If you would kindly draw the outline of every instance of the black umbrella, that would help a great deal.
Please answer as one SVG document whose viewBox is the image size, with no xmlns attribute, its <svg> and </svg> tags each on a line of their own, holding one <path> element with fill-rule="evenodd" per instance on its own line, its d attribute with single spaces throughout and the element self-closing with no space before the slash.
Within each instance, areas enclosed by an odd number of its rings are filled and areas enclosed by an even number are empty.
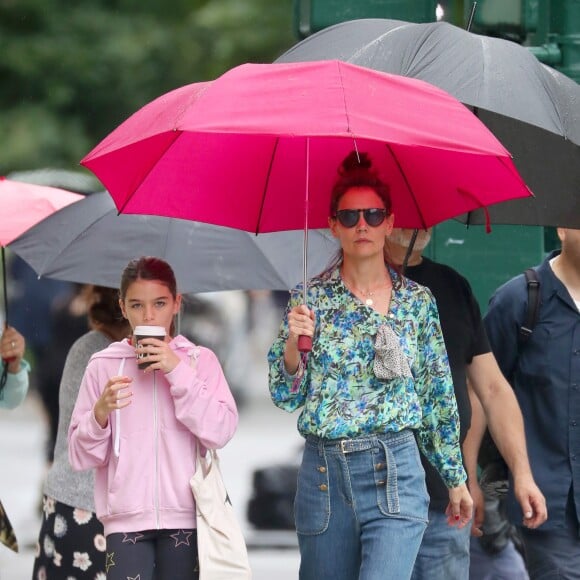
<svg viewBox="0 0 580 580">
<path fill-rule="evenodd" d="M 180 291 L 186 293 L 210 291 L 256 289 L 289 290 L 303 279 L 302 265 L 291 257 L 302 253 L 303 231 L 280 232 L 255 235 L 244 231 L 186 220 L 156 216 L 118 214 L 114 202 L 107 192 L 93 194 L 53 214 L 9 244 L 9 249 L 28 263 L 39 276 L 74 282 L 118 287 L 123 269 L 131 259 L 144 255 L 153 255 L 164 259 L 170 263 L 175 271 Z M 338 247 L 328 230 L 311 230 L 308 267 L 310 276 L 322 271 Z"/>
<path fill-rule="evenodd" d="M 488 208 L 492 223 L 555 226 L 580 228 L 580 85 L 553 69 L 542 64 L 526 48 L 507 40 L 477 35 L 445 22 L 417 24 L 385 19 L 362 19 L 341 23 L 323 30 L 303 40 L 278 58 L 276 62 L 293 62 L 332 59 L 342 60 L 381 71 L 421 79 L 445 90 L 471 108 L 512 154 L 517 168 L 536 197 L 504 202 Z M 485 223 L 485 215 L 479 210 L 460 218 L 467 223 Z"/>
</svg>

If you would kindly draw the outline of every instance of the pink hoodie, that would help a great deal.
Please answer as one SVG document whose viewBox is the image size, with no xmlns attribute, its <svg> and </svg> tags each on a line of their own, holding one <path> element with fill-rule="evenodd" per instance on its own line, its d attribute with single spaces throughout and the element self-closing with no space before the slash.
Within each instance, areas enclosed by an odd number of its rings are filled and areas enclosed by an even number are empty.
<svg viewBox="0 0 580 580">
<path fill-rule="evenodd" d="M 211 350 L 195 345 L 182 336 L 176 336 L 169 345 L 182 360 L 170 373 L 155 372 L 146 374 L 138 369 L 134 348 L 125 340 L 113 344 L 92 356 L 85 372 L 69 428 L 69 457 L 72 467 L 77 470 L 95 468 L 95 502 L 97 515 L 104 526 L 106 535 L 119 532 L 126 533 L 154 529 L 190 529 L 196 527 L 195 506 L 189 481 L 195 470 L 196 438 L 204 448 L 221 448 L 231 439 L 237 426 L 238 418 L 236 406 L 216 356 Z M 107 427 L 101 428 L 94 417 L 93 408 L 109 378 L 118 374 L 134 378 L 129 388 L 133 392 L 132 403 L 127 407 L 110 414 Z"/>
</svg>

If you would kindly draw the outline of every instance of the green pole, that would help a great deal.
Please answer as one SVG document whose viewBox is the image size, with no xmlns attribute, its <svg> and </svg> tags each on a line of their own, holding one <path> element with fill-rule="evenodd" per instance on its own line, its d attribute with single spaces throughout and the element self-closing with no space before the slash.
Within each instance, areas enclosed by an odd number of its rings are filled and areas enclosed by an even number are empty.
<svg viewBox="0 0 580 580">
<path fill-rule="evenodd" d="M 576 81 L 580 83 L 580 0 L 551 0 L 550 26 L 552 34 L 550 40 L 559 46 L 562 55 L 561 63 L 555 67 L 561 72 Z"/>
</svg>

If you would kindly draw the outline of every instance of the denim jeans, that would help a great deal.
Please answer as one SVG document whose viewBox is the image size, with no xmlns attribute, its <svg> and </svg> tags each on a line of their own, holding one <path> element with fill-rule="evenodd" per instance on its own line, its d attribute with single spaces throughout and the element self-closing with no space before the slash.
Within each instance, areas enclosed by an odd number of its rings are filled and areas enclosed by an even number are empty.
<svg viewBox="0 0 580 580">
<path fill-rule="evenodd" d="M 449 526 L 445 513 L 437 510 L 429 510 L 429 523 L 421 544 L 411 580 L 469 580 L 470 554 L 470 536 L 471 524 L 460 529 L 455 526 Z"/>
<path fill-rule="evenodd" d="M 406 430 L 399 433 L 337 441 L 324 440 L 309 436 L 306 441 L 303 459 L 299 472 L 295 508 L 295 518 L 301 557 L 299 579 L 304 580 L 409 580 L 427 521 L 428 503 L 424 472 L 413 432 Z"/>
<path fill-rule="evenodd" d="M 554 529 L 529 529 L 518 525 L 519 532 L 524 544 L 528 572 L 531 580 L 580 580 L 580 528 L 573 503 L 572 497 L 569 497 L 566 512 L 566 518 L 563 527 Z"/>
<path fill-rule="evenodd" d="M 490 555 L 482 548 L 478 538 L 472 536 L 470 551 L 470 569 L 469 580 L 529 580 L 529 578 L 524 561 L 511 539 L 502 551 L 496 554 Z"/>
</svg>

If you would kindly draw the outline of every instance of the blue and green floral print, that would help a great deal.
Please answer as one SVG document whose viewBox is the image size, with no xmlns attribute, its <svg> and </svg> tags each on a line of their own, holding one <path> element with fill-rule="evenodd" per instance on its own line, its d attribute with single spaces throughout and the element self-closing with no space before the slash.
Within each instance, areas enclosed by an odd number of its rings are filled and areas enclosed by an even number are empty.
<svg viewBox="0 0 580 580">
<path fill-rule="evenodd" d="M 303 407 L 298 420 L 298 430 L 304 436 L 310 434 L 329 439 L 354 438 L 365 435 L 399 431 L 408 428 L 416 430 L 420 447 L 424 454 L 437 469 L 448 487 L 455 487 L 466 480 L 459 443 L 459 419 L 450 370 L 435 301 L 427 288 L 405 278 L 399 288 L 393 288 L 389 312 L 385 317 L 364 304 L 345 287 L 338 267 L 309 282 L 307 304 L 315 312 L 315 333 L 312 350 L 295 376 L 289 375 L 284 368 L 283 355 L 288 333 L 287 315 L 289 309 L 303 302 L 301 286 L 293 291 L 278 336 L 268 354 L 270 391 L 273 402 L 280 408 L 290 412 Z M 374 344 L 379 326 L 387 324 L 399 338 L 401 348 L 409 363 L 412 375 L 380 380 L 372 371 L 375 354 Z"/>
</svg>

